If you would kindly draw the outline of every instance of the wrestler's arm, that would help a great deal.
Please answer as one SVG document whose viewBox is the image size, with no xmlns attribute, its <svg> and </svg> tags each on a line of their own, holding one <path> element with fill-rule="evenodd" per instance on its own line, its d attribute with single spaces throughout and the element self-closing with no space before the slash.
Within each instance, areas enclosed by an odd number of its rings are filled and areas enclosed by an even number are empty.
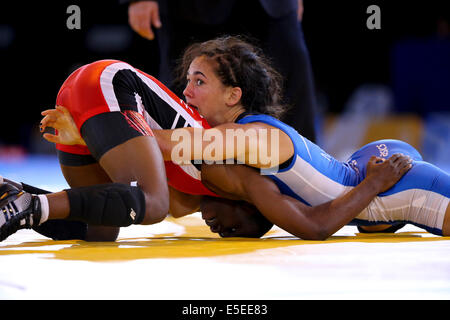
<svg viewBox="0 0 450 320">
<path fill-rule="evenodd" d="M 263 123 L 256 122 L 247 124 L 225 123 L 209 129 L 201 128 L 181 128 L 169 130 L 155 130 L 153 131 L 165 161 L 173 161 L 179 164 L 189 163 L 191 160 L 222 161 L 228 159 L 235 159 L 250 166 L 260 168 L 268 168 L 277 166 L 286 161 L 292 156 L 294 149 L 293 144 L 288 135 L 279 129 Z"/>
<path fill-rule="evenodd" d="M 173 188 L 169 185 L 169 212 L 172 217 L 177 218 L 200 211 L 200 204 L 202 197 L 201 195 L 193 195 L 184 193 Z"/>
<path fill-rule="evenodd" d="M 242 165 L 235 166 L 223 165 L 215 165 L 201 171 L 205 185 L 221 196 L 227 197 L 231 194 L 255 205 L 262 214 L 271 222 L 290 233 L 302 239 L 321 240 L 326 239 L 348 223 L 367 207 L 377 194 L 388 189 L 396 183 L 410 167 L 410 163 L 407 157 L 399 155 L 394 155 L 390 159 L 378 164 L 379 158 L 373 157 L 369 163 L 367 177 L 357 186 L 341 197 L 318 206 L 310 207 L 289 196 L 281 194 L 277 186 L 269 177 L 260 175 L 256 170 Z"/>
<path fill-rule="evenodd" d="M 250 166 L 261 168 L 267 168 L 276 166 L 288 160 L 293 155 L 293 143 L 286 133 L 278 129 L 265 124 L 256 122 L 247 124 L 226 123 L 209 129 L 199 128 L 181 128 L 169 130 L 153 130 L 164 160 L 182 164 L 190 163 L 191 160 L 221 161 L 228 159 L 235 159 Z M 41 113 L 44 117 L 41 121 L 40 128 L 42 133 L 47 126 L 58 130 L 58 134 L 44 133 L 43 137 L 50 142 L 68 145 L 86 145 L 68 110 L 62 106 L 56 106 L 55 109 L 46 110 Z"/>
</svg>

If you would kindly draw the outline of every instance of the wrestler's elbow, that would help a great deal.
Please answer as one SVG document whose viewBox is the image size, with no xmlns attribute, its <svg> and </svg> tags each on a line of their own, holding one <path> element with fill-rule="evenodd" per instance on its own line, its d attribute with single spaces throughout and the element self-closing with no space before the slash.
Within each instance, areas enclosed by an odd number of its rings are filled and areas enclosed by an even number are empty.
<svg viewBox="0 0 450 320">
<path fill-rule="evenodd" d="M 323 241 L 329 238 L 330 234 L 328 232 L 319 230 L 319 231 L 314 232 L 309 234 L 306 238 L 301 238 L 305 240 Z"/>
<path fill-rule="evenodd" d="M 167 133 L 162 130 L 154 130 L 154 135 L 157 142 L 160 150 L 165 161 L 170 161 L 171 159 L 172 148 L 173 148 L 172 144 L 168 137 Z"/>
<path fill-rule="evenodd" d="M 327 239 L 331 236 L 332 233 L 325 227 L 319 224 L 312 224 L 306 229 L 304 229 L 294 232 L 294 236 L 295 235 L 304 240 L 323 241 Z"/>
<path fill-rule="evenodd" d="M 298 201 L 288 197 L 284 197 L 285 202 L 292 205 L 286 209 L 286 219 L 278 219 L 278 226 L 303 240 L 325 240 L 333 234 L 332 225 L 329 224 L 328 221 L 320 217 L 322 208 L 310 207 L 302 204 Z"/>
<path fill-rule="evenodd" d="M 323 241 L 327 240 L 331 235 L 331 234 L 326 231 L 317 231 L 310 240 Z"/>
<path fill-rule="evenodd" d="M 172 147 L 170 144 L 166 143 L 160 143 L 160 141 L 158 141 L 158 144 L 164 161 L 171 161 L 172 159 Z"/>
<path fill-rule="evenodd" d="M 180 218 L 182 217 L 199 211 L 199 208 L 196 209 L 188 208 L 184 206 L 176 205 L 172 205 L 174 204 L 170 203 L 169 210 L 169 214 L 174 218 Z"/>
</svg>

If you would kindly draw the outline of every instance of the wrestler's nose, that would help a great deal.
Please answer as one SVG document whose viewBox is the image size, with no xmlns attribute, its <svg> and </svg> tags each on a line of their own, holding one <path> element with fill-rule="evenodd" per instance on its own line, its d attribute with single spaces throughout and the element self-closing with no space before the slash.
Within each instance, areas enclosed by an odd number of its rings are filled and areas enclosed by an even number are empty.
<svg viewBox="0 0 450 320">
<path fill-rule="evenodd" d="M 183 95 L 187 98 L 192 98 L 193 96 L 192 85 L 189 83 L 188 83 L 183 91 Z"/>
</svg>

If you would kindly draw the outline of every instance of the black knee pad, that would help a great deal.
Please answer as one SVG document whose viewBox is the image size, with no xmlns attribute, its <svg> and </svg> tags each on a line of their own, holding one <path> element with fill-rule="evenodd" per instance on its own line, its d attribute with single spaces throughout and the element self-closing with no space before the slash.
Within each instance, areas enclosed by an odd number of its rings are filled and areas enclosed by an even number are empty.
<svg viewBox="0 0 450 320">
<path fill-rule="evenodd" d="M 69 220 L 82 221 L 92 225 L 123 227 L 133 224 L 141 224 L 145 216 L 145 196 L 140 188 L 118 183 L 104 184 L 84 187 L 80 187 L 64 190 L 67 192 L 70 204 L 70 209 Z"/>
</svg>

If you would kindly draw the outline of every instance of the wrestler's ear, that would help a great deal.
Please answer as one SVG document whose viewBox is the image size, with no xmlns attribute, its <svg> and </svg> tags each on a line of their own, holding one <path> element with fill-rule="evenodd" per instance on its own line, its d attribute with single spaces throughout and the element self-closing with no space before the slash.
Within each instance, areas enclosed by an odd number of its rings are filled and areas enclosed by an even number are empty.
<svg viewBox="0 0 450 320">
<path fill-rule="evenodd" d="M 227 93 L 226 102 L 227 106 L 233 107 L 234 106 L 240 102 L 242 95 L 242 91 L 240 87 L 230 87 L 228 88 L 227 89 Z"/>
</svg>

